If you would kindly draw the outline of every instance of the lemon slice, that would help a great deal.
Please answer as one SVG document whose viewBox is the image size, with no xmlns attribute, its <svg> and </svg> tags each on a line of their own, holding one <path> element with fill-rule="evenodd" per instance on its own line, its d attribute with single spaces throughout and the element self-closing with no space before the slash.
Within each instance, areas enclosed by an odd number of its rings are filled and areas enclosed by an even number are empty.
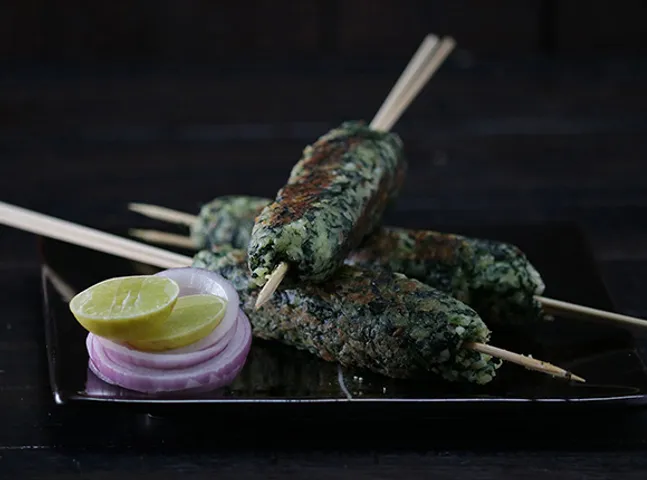
<svg viewBox="0 0 647 480">
<path fill-rule="evenodd" d="M 204 294 L 197 294 L 179 297 L 171 314 L 165 321 L 158 325 L 150 335 L 143 339 L 128 342 L 133 348 L 146 351 L 157 351 L 170 350 L 183 347 L 196 342 L 209 335 L 218 325 L 222 320 L 225 314 L 227 304 L 226 300 L 216 295 Z"/>
<path fill-rule="evenodd" d="M 145 337 L 159 324 L 163 323 L 170 315 L 177 301 L 180 289 L 178 284 L 169 278 L 158 276 L 130 276 L 113 278 L 94 285 L 78 294 L 69 303 L 70 310 L 79 323 L 87 330 L 101 337 L 119 341 L 130 341 Z"/>
</svg>

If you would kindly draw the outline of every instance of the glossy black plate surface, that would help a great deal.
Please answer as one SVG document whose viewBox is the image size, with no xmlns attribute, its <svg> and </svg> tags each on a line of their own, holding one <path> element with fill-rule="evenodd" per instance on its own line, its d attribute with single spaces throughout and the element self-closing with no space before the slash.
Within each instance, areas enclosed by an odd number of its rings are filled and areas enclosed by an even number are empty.
<svg viewBox="0 0 647 480">
<path fill-rule="evenodd" d="M 610 325 L 558 318 L 535 329 L 518 334 L 494 331 L 492 344 L 534 356 L 557 364 L 587 378 L 587 385 L 573 385 L 511 365 L 503 365 L 495 381 L 484 387 L 444 383 L 431 380 L 426 384 L 392 380 L 368 373 L 344 369 L 288 347 L 255 340 L 246 367 L 231 388 L 205 394 L 152 397 L 110 386 L 100 381 L 88 371 L 84 339 L 86 334 L 69 312 L 64 297 L 109 277 L 153 271 L 150 267 L 49 239 L 41 240 L 47 346 L 52 390 L 56 403 L 81 402 L 96 402 L 177 411 L 210 405 L 217 409 L 242 409 L 245 413 L 275 411 L 286 407 L 296 412 L 316 414 L 324 405 L 330 411 L 355 415 L 377 409 L 382 413 L 424 412 L 430 415 L 451 411 L 469 412 L 501 407 L 514 411 L 538 408 L 642 405 L 647 403 L 647 376 L 644 365 L 634 349 L 634 339 L 630 332 Z M 613 306 L 598 273 L 587 243 L 576 226 L 554 225 L 469 228 L 446 228 L 442 230 L 512 242 L 521 247 L 542 273 L 547 285 L 546 296 L 611 310 Z M 399 224 L 410 227 L 420 226 L 413 219 L 399 218 Z"/>
</svg>

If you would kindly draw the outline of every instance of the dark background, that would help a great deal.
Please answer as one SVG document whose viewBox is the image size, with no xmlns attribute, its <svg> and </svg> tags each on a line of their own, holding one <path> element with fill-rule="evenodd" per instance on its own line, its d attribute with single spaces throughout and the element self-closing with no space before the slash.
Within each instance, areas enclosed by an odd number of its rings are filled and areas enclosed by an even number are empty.
<svg viewBox="0 0 647 480">
<path fill-rule="evenodd" d="M 26 0 L 0 2 L 0 199 L 99 228 L 122 228 L 149 223 L 125 211 L 127 201 L 145 201 L 193 212 L 202 201 L 232 192 L 272 196 L 284 181 L 304 145 L 344 119 L 371 118 L 426 33 L 454 36 L 458 47 L 395 127 L 406 143 L 411 169 L 398 209 L 428 216 L 430 225 L 572 221 L 586 230 L 606 283 L 620 311 L 646 317 L 647 242 L 647 7 L 644 1 L 391 0 L 245 1 L 238 2 L 174 1 L 55 2 Z M 43 367 L 42 320 L 39 301 L 39 263 L 32 235 L 2 228 L 0 232 L 0 395 L 6 399 L 2 409 L 17 435 L 4 431 L 0 439 L 0 470 L 61 478 L 91 472 L 125 475 L 213 472 L 235 475 L 241 464 L 246 475 L 279 474 L 318 476 L 346 473 L 349 479 L 408 474 L 422 478 L 432 470 L 443 478 L 455 478 L 457 465 L 473 477 L 493 478 L 528 470 L 537 478 L 547 473 L 556 478 L 644 477 L 646 431 L 602 433 L 596 448 L 608 451 L 600 455 L 575 444 L 568 452 L 432 453 L 244 454 L 214 460 L 210 456 L 122 457 L 60 453 L 51 443 L 50 432 L 67 428 L 52 406 Z M 22 376 L 5 374 L 20 363 Z"/>
<path fill-rule="evenodd" d="M 75 0 L 54 3 L 41 0 L 23 0 L 19 2 L 3 2 L 1 31 L 2 57 L 11 61 L 80 62 L 84 64 L 131 61 L 149 63 L 168 62 L 213 64 L 224 59 L 237 61 L 244 57 L 288 60 L 292 62 L 298 57 L 314 60 L 363 56 L 382 59 L 407 57 L 427 32 L 456 36 L 461 47 L 475 54 L 496 55 L 597 56 L 602 53 L 626 55 L 644 53 L 646 45 L 644 26 L 645 4 L 639 0 L 581 2 L 569 0 L 539 0 L 535 1 L 495 0 L 484 2 L 477 0 L 319 0 L 300 2 L 260 0 L 247 0 L 239 2 L 216 2 L 207 0 L 90 2 Z"/>
</svg>

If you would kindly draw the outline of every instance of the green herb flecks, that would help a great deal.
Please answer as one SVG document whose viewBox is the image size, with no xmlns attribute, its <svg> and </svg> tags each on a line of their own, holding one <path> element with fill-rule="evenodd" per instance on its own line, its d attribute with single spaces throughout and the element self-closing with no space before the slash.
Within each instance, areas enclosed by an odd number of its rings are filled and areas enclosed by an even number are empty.
<svg viewBox="0 0 647 480">
<path fill-rule="evenodd" d="M 197 223 L 191 227 L 191 239 L 198 249 L 207 248 L 212 245 L 230 244 L 235 248 L 241 248 L 246 249 L 250 240 L 255 218 L 272 200 L 257 197 L 247 196 L 231 196 L 219 197 L 201 207 Z"/>
<path fill-rule="evenodd" d="M 201 251 L 194 258 L 193 266 L 213 270 L 231 281 L 239 293 L 243 308 L 249 317 L 256 337 L 280 342 L 314 354 L 325 360 L 338 362 L 345 366 L 363 368 L 394 378 L 415 378 L 433 372 L 448 380 L 485 384 L 493 379 L 500 362 L 488 356 L 460 347 L 465 342 L 488 342 L 490 333 L 485 324 L 471 308 L 455 299 L 418 281 L 383 270 L 370 270 L 343 265 L 328 281 L 322 283 L 280 287 L 270 301 L 257 311 L 254 307 L 257 292 L 247 271 L 245 251 L 225 247 L 217 247 L 212 251 Z"/>
<path fill-rule="evenodd" d="M 263 286 L 272 270 L 281 262 L 289 262 L 291 277 L 318 283 L 331 276 L 342 264 L 346 255 L 379 225 L 383 213 L 387 206 L 397 195 L 401 187 L 406 169 L 401 140 L 393 133 L 378 132 L 358 123 L 346 123 L 323 136 L 315 143 L 305 149 L 302 158 L 294 167 L 287 183 L 278 193 L 275 200 L 263 210 L 256 220 L 248 247 L 249 267 L 255 284 Z"/>
<path fill-rule="evenodd" d="M 468 238 L 463 236 L 430 231 L 415 231 L 388 227 L 380 229 L 349 255 L 345 263 L 367 267 L 382 267 L 407 275 L 453 296 L 471 306 L 492 324 L 505 325 L 519 325 L 531 323 L 544 317 L 541 306 L 534 296 L 542 293 L 545 287 L 538 272 L 518 247 L 502 242 Z"/>
</svg>

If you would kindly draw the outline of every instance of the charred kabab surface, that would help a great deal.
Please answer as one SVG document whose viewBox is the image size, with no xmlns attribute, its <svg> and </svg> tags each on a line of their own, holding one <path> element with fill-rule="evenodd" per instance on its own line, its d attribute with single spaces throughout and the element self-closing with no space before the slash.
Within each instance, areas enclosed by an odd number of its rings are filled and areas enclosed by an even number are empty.
<svg viewBox="0 0 647 480">
<path fill-rule="evenodd" d="M 375 232 L 361 247 L 350 253 L 345 263 L 371 268 L 387 268 L 418 280 L 453 296 L 469 305 L 491 322 L 510 325 L 526 324 L 543 317 L 541 305 L 534 297 L 544 291 L 544 284 L 538 272 L 518 247 L 501 242 L 468 238 L 463 236 L 429 231 L 417 231 L 388 227 Z"/>
<path fill-rule="evenodd" d="M 288 262 L 294 277 L 312 282 L 320 282 L 331 276 L 342 264 L 347 254 L 378 226 L 385 208 L 397 195 L 402 185 L 406 168 L 401 141 L 396 134 L 375 131 L 358 123 L 346 123 L 322 137 L 311 146 L 306 147 L 300 160 L 293 169 L 286 185 L 279 191 L 275 200 L 261 212 L 254 225 L 248 249 L 248 262 L 254 284 L 263 285 L 269 275 L 280 262 Z"/>
</svg>

